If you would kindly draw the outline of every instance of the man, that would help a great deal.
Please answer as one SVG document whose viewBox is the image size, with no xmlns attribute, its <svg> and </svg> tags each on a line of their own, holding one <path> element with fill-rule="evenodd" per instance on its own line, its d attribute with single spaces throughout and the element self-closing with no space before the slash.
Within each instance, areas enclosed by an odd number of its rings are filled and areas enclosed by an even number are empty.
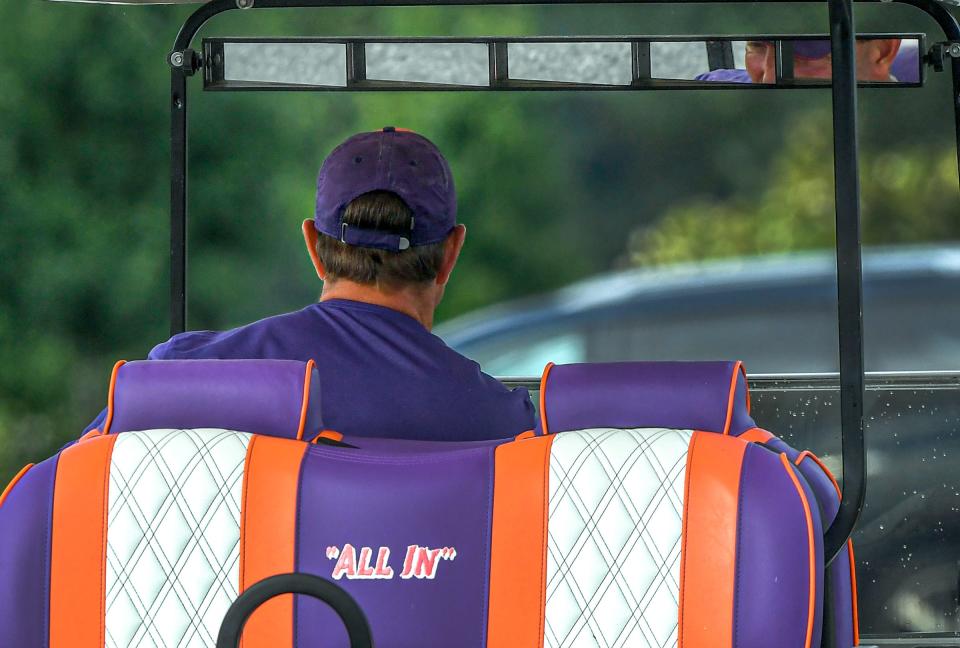
<svg viewBox="0 0 960 648">
<path fill-rule="evenodd" d="M 891 72 L 901 45 L 900 39 L 878 39 L 858 39 L 856 47 L 857 80 L 867 82 L 894 82 L 898 80 Z M 829 40 L 799 40 L 792 43 L 794 54 L 793 79 L 830 79 L 832 75 L 832 60 Z M 746 55 L 745 60 L 747 72 L 753 83 L 776 83 L 776 50 L 774 42 L 764 41 L 749 41 L 746 46 Z M 910 82 L 914 79 L 903 79 Z"/>
<path fill-rule="evenodd" d="M 902 42 L 898 39 L 864 39 L 857 41 L 857 76 L 859 81 L 919 83 L 919 64 L 916 40 Z M 763 83 L 772 84 L 776 82 L 776 62 L 775 43 L 768 41 L 750 41 L 746 43 L 745 60 L 745 69 L 718 69 L 698 75 L 695 80 L 722 83 Z M 828 79 L 832 77 L 831 53 L 829 40 L 798 40 L 793 42 L 794 62 L 793 79 Z"/>
<path fill-rule="evenodd" d="M 430 333 L 435 313 L 465 241 L 466 228 L 456 222 L 456 196 L 450 168 L 438 149 L 426 137 L 389 127 L 353 136 L 336 148 L 325 160 L 319 173 L 315 217 L 304 221 L 302 229 L 308 253 L 323 287 L 320 302 L 296 312 L 275 316 L 225 332 L 198 331 L 179 334 L 150 351 L 149 359 L 221 359 L 272 358 L 316 361 L 322 388 L 325 426 L 346 435 L 456 441 L 504 438 L 534 428 L 534 413 L 526 389 L 508 390 Z M 89 428 L 100 427 L 103 414 Z"/>
</svg>

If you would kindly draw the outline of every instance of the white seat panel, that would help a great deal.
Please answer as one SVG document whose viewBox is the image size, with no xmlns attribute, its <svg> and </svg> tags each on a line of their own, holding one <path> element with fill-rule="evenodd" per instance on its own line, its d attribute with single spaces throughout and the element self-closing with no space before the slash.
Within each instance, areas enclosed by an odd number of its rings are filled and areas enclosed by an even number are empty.
<svg viewBox="0 0 960 648">
<path fill-rule="evenodd" d="M 692 430 L 644 429 L 592 429 L 558 434 L 552 444 L 550 467 L 549 535 L 547 552 L 545 648 L 663 648 L 677 645 L 682 521 L 686 461 Z"/>
<path fill-rule="evenodd" d="M 251 434 L 216 429 L 154 430 L 119 434 L 114 445 L 110 468 L 106 584 L 106 648 L 144 648 L 154 646 L 207 647 L 214 645 L 222 617 L 239 592 L 239 544 L 244 465 Z"/>
</svg>

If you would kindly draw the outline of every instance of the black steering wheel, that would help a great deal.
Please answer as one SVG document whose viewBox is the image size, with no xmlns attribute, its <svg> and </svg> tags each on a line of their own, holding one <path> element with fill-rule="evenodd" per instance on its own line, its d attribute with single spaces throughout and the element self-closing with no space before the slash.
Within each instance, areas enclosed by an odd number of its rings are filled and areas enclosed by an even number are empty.
<svg viewBox="0 0 960 648">
<path fill-rule="evenodd" d="M 373 648 L 373 641 L 369 624 L 363 612 L 355 600 L 343 589 L 331 582 L 317 576 L 303 573 L 290 573 L 269 577 L 257 582 L 242 593 L 233 603 L 224 617 L 218 636 L 216 648 L 239 648 L 243 628 L 252 613 L 265 602 L 279 595 L 291 593 L 307 595 L 322 601 L 331 607 L 343 621 L 348 634 L 350 648 Z"/>
</svg>

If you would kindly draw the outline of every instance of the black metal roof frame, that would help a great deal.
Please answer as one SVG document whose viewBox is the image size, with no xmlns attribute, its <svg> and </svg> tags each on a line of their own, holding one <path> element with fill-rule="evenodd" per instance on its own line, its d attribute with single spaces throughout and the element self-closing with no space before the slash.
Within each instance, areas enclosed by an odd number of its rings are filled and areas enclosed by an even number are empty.
<svg viewBox="0 0 960 648">
<path fill-rule="evenodd" d="M 832 96 L 838 285 L 838 328 L 840 367 L 841 435 L 843 480 L 839 514 L 824 535 L 824 556 L 828 563 L 844 548 L 856 524 L 865 501 L 866 475 L 863 414 L 864 386 L 861 237 L 857 129 L 857 94 L 853 0 L 827 0 L 833 65 Z M 589 0 L 214 0 L 198 8 L 183 24 L 169 59 L 171 70 L 171 246 L 170 303 L 171 333 L 186 330 L 187 135 L 187 78 L 196 70 L 198 56 L 189 47 L 200 28 L 215 15 L 237 9 L 358 7 L 594 4 Z M 957 154 L 960 162 L 960 22 L 943 6 L 934 0 L 892 0 L 916 7 L 935 19 L 948 41 L 941 52 L 950 59 Z M 735 2 L 821 2 L 825 0 L 608 0 L 603 4 L 705 4 Z M 881 2 L 890 0 L 855 0 L 859 2 Z"/>
</svg>

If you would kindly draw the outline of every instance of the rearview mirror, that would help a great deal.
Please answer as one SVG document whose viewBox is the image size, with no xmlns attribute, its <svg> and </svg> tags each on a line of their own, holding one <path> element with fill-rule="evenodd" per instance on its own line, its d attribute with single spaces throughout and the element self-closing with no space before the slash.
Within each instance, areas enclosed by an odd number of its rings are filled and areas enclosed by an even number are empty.
<svg viewBox="0 0 960 648">
<path fill-rule="evenodd" d="M 410 39 L 309 39 L 274 41 L 259 39 L 204 39 L 204 77 L 206 89 L 421 90 L 532 90 L 565 89 L 594 90 L 701 89 L 747 87 L 829 87 L 832 71 L 830 44 L 826 36 L 673 37 Z M 919 34 L 875 34 L 857 36 L 857 74 L 861 86 L 918 86 L 923 82 L 923 36 Z"/>
<path fill-rule="evenodd" d="M 832 61 L 830 41 L 824 38 L 780 38 L 782 39 L 730 41 L 713 44 L 722 49 L 725 65 L 711 65 L 711 71 L 695 76 L 696 80 L 712 82 L 775 85 L 828 84 L 832 76 Z M 857 79 L 863 85 L 917 85 L 922 82 L 923 74 L 920 36 L 906 37 L 896 35 L 859 36 L 856 43 Z"/>
</svg>

